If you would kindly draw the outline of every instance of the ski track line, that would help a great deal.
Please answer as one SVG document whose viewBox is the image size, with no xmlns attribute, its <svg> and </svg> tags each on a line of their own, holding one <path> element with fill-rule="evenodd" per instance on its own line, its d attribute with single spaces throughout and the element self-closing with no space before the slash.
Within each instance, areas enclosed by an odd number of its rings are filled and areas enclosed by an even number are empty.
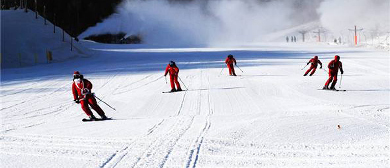
<svg viewBox="0 0 390 168">
<path fill-rule="evenodd" d="M 106 142 L 127 143 L 131 141 L 132 141 L 132 139 L 128 139 L 128 140 L 122 138 L 118 139 L 113 138 L 111 139 L 103 138 L 99 139 L 93 138 L 77 137 L 61 136 L 50 136 L 34 134 L 25 134 L 21 135 L 0 135 L 0 139 L 10 138 L 23 140 L 24 141 L 51 141 L 68 143 L 70 141 L 74 142 L 72 144 L 80 142 L 81 143 L 83 143 Z"/>
<path fill-rule="evenodd" d="M 38 78 L 40 79 L 33 80 L 30 82 L 29 83 L 27 86 L 23 86 L 23 84 L 19 83 L 16 83 L 16 85 L 17 85 L 21 84 L 22 86 L 17 86 L 20 87 L 28 87 L 28 88 L 18 91 L 10 93 L 11 94 L 1 94 L 0 97 L 3 97 L 15 95 L 26 91 L 29 90 L 34 89 L 36 86 L 36 84 L 40 84 L 40 82 L 38 82 L 44 78 Z M 15 84 L 6 84 L 4 85 L 2 84 L 3 87 L 7 87 L 13 85 Z M 3 93 L 4 92 L 2 88 L 0 91 L 0 93 Z M 57 79 L 56 81 L 62 81 L 58 79 Z M 25 82 L 27 82 L 26 80 Z M 12 87 L 11 88 L 12 90 Z"/>
<path fill-rule="evenodd" d="M 209 140 L 204 143 L 206 149 L 203 154 L 205 155 L 204 166 L 209 167 L 213 165 L 217 165 L 221 167 L 234 167 L 242 165 L 242 163 L 249 163 L 252 167 L 269 165 L 280 164 L 284 166 L 293 166 L 295 161 L 302 163 L 307 161 L 312 163 L 306 163 L 305 166 L 314 165 L 338 163 L 346 166 L 363 158 L 367 158 L 360 163 L 360 166 L 369 164 L 370 163 L 374 163 L 377 165 L 383 165 L 389 161 L 388 156 L 389 146 L 357 145 L 326 145 L 320 144 L 316 145 L 292 144 L 270 144 L 238 143 L 228 140 L 229 141 L 215 139 L 217 140 Z M 303 164 L 298 164 L 298 166 Z"/>
<path fill-rule="evenodd" d="M 207 92 L 208 94 L 207 96 L 208 100 L 208 104 L 209 110 L 205 124 L 205 125 L 201 132 L 194 142 L 197 145 L 190 145 L 192 146 L 189 155 L 187 163 L 185 166 L 186 168 L 190 168 L 189 167 L 195 168 L 198 160 L 201 147 L 203 143 L 204 138 L 211 126 L 211 123 L 210 118 L 213 113 L 213 109 L 211 106 L 210 83 L 210 78 L 208 75 L 208 88 Z M 202 75 L 201 77 L 201 81 L 203 81 Z M 199 111 L 201 110 L 200 107 L 200 103 L 199 106 Z M 199 96 L 200 98 L 202 97 L 200 96 Z"/>
<path fill-rule="evenodd" d="M 160 137 L 156 137 L 152 138 L 154 139 L 140 156 L 141 157 L 138 157 L 135 163 L 131 166 L 129 166 L 133 168 L 140 164 L 141 161 L 142 163 L 142 159 L 147 158 L 149 154 L 147 153 L 152 153 L 149 151 L 154 151 L 155 147 L 154 149 L 153 147 L 157 146 L 158 140 L 161 139 L 161 136 Z M 179 121 L 176 122 L 176 123 L 172 125 L 164 136 L 162 136 L 163 138 L 167 137 L 165 135 L 169 134 L 169 132 L 171 132 L 177 124 Z"/>
<path fill-rule="evenodd" d="M 13 121 L 17 121 L 25 119 L 38 117 L 47 116 L 51 114 L 58 115 L 58 114 L 62 114 L 63 111 L 73 106 L 75 104 L 71 104 L 67 105 L 64 105 L 56 110 L 55 111 L 51 111 L 47 113 L 39 115 L 36 115 L 28 117 L 16 119 L 8 119 L 7 121 L 9 122 L 10 120 Z M 14 126 L 12 123 L 16 123 L 15 122 L 11 122 L 11 125 L 14 128 L 10 128 L 6 130 L 4 130 L 0 131 L 4 133 L 6 132 L 18 130 L 20 128 L 29 128 L 41 125 L 47 123 L 46 120 L 42 122 L 38 121 L 34 122 L 35 123 L 23 124 Z M 3 125 L 3 127 L 5 123 L 4 121 Z"/>
<path fill-rule="evenodd" d="M 159 165 L 160 168 L 164 167 L 165 164 L 174 148 L 177 143 L 182 137 L 189 129 L 192 126 L 195 116 L 192 116 L 190 123 L 191 124 L 188 124 L 184 131 L 183 130 L 175 140 L 174 138 L 174 143 L 169 147 L 168 151 L 163 160 Z"/>
<path fill-rule="evenodd" d="M 44 94 L 39 96 L 35 96 L 31 99 L 22 101 L 16 104 L 0 109 L 0 111 L 8 109 L 19 106 L 23 104 L 28 102 L 32 102 L 34 105 L 34 102 L 43 102 L 39 99 L 44 98 L 49 99 L 49 96 L 51 96 L 55 94 L 57 92 L 66 87 L 67 84 L 64 84 L 64 85 L 57 89 L 53 91 L 48 94 Z M 40 90 L 46 90 L 47 88 L 43 89 Z"/>
<path fill-rule="evenodd" d="M 157 152 L 150 152 L 154 150 L 156 151 L 160 151 L 159 150 L 155 150 L 155 148 L 162 147 L 164 147 L 164 145 L 160 145 L 156 147 L 157 143 L 162 144 L 160 143 L 164 143 L 164 139 L 163 142 L 159 142 L 159 139 L 161 138 L 156 138 L 149 147 L 143 154 L 140 158 L 139 157 L 135 163 L 134 163 L 132 167 L 134 167 L 138 166 L 144 162 L 145 158 L 147 158 L 149 153 L 155 154 Z M 162 161 L 159 165 L 161 165 L 158 167 L 163 167 L 168 159 L 174 147 L 181 138 L 187 131 L 191 126 L 194 120 L 195 116 L 192 116 L 190 124 L 186 127 L 185 131 L 179 134 L 179 137 L 174 140 L 173 145 L 168 149 L 167 153 Z M 182 101 L 177 114 L 176 116 L 179 116 L 183 107 L 187 93 L 189 91 L 185 91 L 185 93 L 183 96 Z M 167 134 L 167 135 L 175 129 L 176 127 L 180 129 L 180 126 L 175 126 L 181 121 L 179 121 L 172 127 L 171 127 Z M 173 137 L 171 136 L 162 136 L 165 137 Z M 171 141 L 170 139 L 169 143 Z"/>
<path fill-rule="evenodd" d="M 165 76 L 160 76 L 162 77 L 159 77 L 156 79 L 146 83 L 146 84 L 141 85 L 131 89 L 116 93 L 115 95 L 120 94 L 126 93 L 131 91 L 137 89 L 144 87 L 150 84 L 155 82 L 164 77 Z"/>
<path fill-rule="evenodd" d="M 125 147 L 119 151 L 116 152 L 109 157 L 100 167 L 103 168 L 113 168 L 117 166 L 119 162 L 121 162 L 123 158 L 127 155 L 132 148 L 131 147 L 135 145 L 137 140 L 134 140 L 130 145 Z M 162 119 L 162 121 L 156 124 L 149 129 L 147 134 L 146 134 L 142 137 L 138 139 L 141 139 L 139 140 L 144 139 L 154 132 L 158 127 L 162 125 L 162 124 L 165 120 L 166 119 Z"/>
<path fill-rule="evenodd" d="M 187 90 L 183 91 L 185 92 L 182 99 L 179 109 L 176 115 L 177 116 L 181 115 L 180 114 L 185 101 L 186 96 L 188 91 L 188 87 Z M 191 86 L 191 83 L 193 82 L 190 82 L 190 85 L 187 86 Z M 192 81 L 192 79 L 190 80 Z"/>
<path fill-rule="evenodd" d="M 33 86 L 39 82 L 34 82 L 34 83 L 24 87 L 28 87 L 28 88 L 14 92 L 12 92 L 8 94 L 3 94 L 4 92 L 5 91 L 1 90 L 1 96 L 0 96 L 1 98 L 14 95 L 25 92 L 26 91 L 33 89 L 35 87 L 30 87 Z"/>
<path fill-rule="evenodd" d="M 18 115 L 14 115 L 10 117 L 12 118 L 3 119 L 6 120 L 12 120 L 10 121 L 19 120 L 33 118 L 47 115 L 52 114 L 57 114 L 63 110 L 65 110 L 73 106 L 74 105 L 73 102 L 67 103 L 62 103 L 58 105 L 53 106 L 40 109 L 38 109 L 31 111 L 25 113 L 21 115 L 23 117 L 21 118 L 14 118 L 20 116 Z M 56 110 L 54 111 L 50 111 L 46 113 L 42 113 L 33 115 L 27 116 L 27 115 L 31 113 L 38 112 L 38 113 L 42 110 L 44 110 L 48 109 L 49 110 L 54 108 L 56 108 Z"/>
<path fill-rule="evenodd" d="M 115 89 L 114 90 L 112 94 L 115 95 L 119 94 L 120 93 L 116 93 L 118 89 L 119 90 L 121 88 L 126 88 L 142 81 L 145 80 L 154 75 L 155 74 L 151 74 L 149 75 L 148 75 L 140 79 L 135 81 L 123 86 L 121 85 L 117 85 L 119 86 Z M 124 81 L 127 81 L 128 79 L 129 78 L 125 78 Z"/>
<path fill-rule="evenodd" d="M 91 160 L 91 158 L 95 158 L 93 160 L 100 161 L 102 157 L 107 156 L 114 150 L 117 149 L 124 144 L 128 144 L 130 141 L 119 139 L 120 140 L 110 139 L 94 139 L 67 137 L 58 137 L 26 135 L 14 136 L 1 136 L 0 138 L 2 145 L 3 143 L 1 153 L 8 155 L 27 155 L 44 157 L 67 158 L 87 160 Z M 57 155 L 53 155 L 53 153 L 57 153 Z"/>
</svg>

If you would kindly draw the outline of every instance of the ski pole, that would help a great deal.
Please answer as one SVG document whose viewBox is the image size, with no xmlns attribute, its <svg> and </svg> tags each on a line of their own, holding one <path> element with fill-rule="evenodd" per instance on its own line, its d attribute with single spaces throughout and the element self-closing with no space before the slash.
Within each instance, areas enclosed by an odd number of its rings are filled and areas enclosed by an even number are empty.
<svg viewBox="0 0 390 168">
<path fill-rule="evenodd" d="M 234 65 L 237 66 L 241 71 L 242 73 L 243 71 L 238 65 Z"/>
<path fill-rule="evenodd" d="M 219 75 L 221 75 L 222 72 L 225 67 L 224 66 L 221 70 Z"/>
<path fill-rule="evenodd" d="M 340 78 L 339 88 L 341 88 L 341 86 L 342 78 L 343 74 L 341 74 L 341 80 Z"/>
<path fill-rule="evenodd" d="M 165 75 L 165 81 L 167 85 L 167 79 L 165 74 L 164 77 Z"/>
<path fill-rule="evenodd" d="M 188 88 L 184 83 L 178 75 L 179 80 L 180 80 L 187 90 L 188 90 Z"/>
<path fill-rule="evenodd" d="M 107 103 L 103 101 L 103 100 L 99 98 L 93 93 L 92 95 L 100 101 L 102 102 L 115 111 L 117 110 L 111 106 Z"/>
<path fill-rule="evenodd" d="M 305 68 L 308 64 L 305 66 L 300 70 L 306 69 Z"/>
<path fill-rule="evenodd" d="M 327 71 L 326 70 L 322 68 L 327 74 L 329 72 Z"/>
</svg>

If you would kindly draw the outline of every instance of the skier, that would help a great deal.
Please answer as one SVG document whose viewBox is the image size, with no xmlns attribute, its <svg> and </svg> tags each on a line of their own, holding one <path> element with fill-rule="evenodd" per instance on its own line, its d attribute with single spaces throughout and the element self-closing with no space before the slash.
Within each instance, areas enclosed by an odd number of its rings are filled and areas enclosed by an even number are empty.
<svg viewBox="0 0 390 168">
<path fill-rule="evenodd" d="M 233 55 L 229 54 L 225 61 L 225 63 L 226 63 L 229 70 L 229 75 L 232 76 L 237 76 L 235 73 L 234 67 L 233 64 L 233 62 L 236 66 L 237 64 L 235 58 L 234 59 Z"/>
<path fill-rule="evenodd" d="M 343 71 L 342 67 L 342 62 L 338 61 L 340 60 L 340 56 L 336 55 L 335 54 L 335 59 L 331 61 L 328 65 L 329 71 L 329 77 L 323 88 L 324 89 L 326 89 L 335 90 L 335 86 L 337 82 L 338 69 L 340 69 L 342 75 L 344 71 Z M 332 82 L 331 86 L 329 89 L 328 87 L 331 82 Z M 332 81 L 333 79 L 333 83 Z"/>
<path fill-rule="evenodd" d="M 289 40 L 289 37 L 287 35 L 286 37 L 286 41 L 288 44 Z"/>
<path fill-rule="evenodd" d="M 318 56 L 315 56 L 315 57 L 309 60 L 309 62 L 307 62 L 307 66 L 310 62 L 311 64 L 311 65 L 309 69 L 307 70 L 303 76 L 306 76 L 311 70 L 312 72 L 310 74 L 311 77 L 315 72 L 317 68 L 318 64 L 320 64 L 320 69 L 322 69 L 322 64 L 320 60 L 319 61 Z"/>
<path fill-rule="evenodd" d="M 180 86 L 180 83 L 178 81 L 178 77 L 179 69 L 176 65 L 174 61 L 170 61 L 166 68 L 164 76 L 166 76 L 169 71 L 170 76 L 171 90 L 171 92 L 179 91 L 183 91 L 182 90 Z M 177 89 L 175 89 L 175 88 L 175 83 L 177 87 Z"/>
<path fill-rule="evenodd" d="M 90 120 L 95 120 L 97 119 L 93 114 L 89 107 L 90 105 L 101 117 L 101 119 L 108 119 L 105 114 L 104 112 L 97 103 L 96 99 L 95 98 L 91 92 L 92 87 L 92 83 L 88 80 L 84 79 L 83 75 L 81 75 L 79 71 L 75 71 L 73 75 L 72 93 L 73 93 L 74 98 L 74 102 L 78 104 L 80 103 L 83 110 L 86 113 Z"/>
</svg>

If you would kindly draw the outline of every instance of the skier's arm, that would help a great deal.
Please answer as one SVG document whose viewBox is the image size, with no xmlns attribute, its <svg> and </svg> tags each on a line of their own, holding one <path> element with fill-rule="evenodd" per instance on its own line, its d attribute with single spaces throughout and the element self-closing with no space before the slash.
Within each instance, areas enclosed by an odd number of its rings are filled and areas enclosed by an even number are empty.
<svg viewBox="0 0 390 168">
<path fill-rule="evenodd" d="M 344 72 L 342 67 L 342 63 L 340 61 L 339 64 L 340 62 L 339 67 L 342 75 Z"/>
<path fill-rule="evenodd" d="M 331 61 L 328 65 L 328 67 L 329 69 L 333 69 L 334 67 L 334 61 Z"/>
<path fill-rule="evenodd" d="M 322 69 L 322 63 L 319 59 L 318 62 L 319 65 L 320 63 L 320 69 Z"/>
<path fill-rule="evenodd" d="M 228 63 L 229 58 L 226 58 L 225 63 L 225 64 L 229 64 Z"/>
<path fill-rule="evenodd" d="M 86 80 L 86 88 L 90 90 L 92 90 L 92 85 L 93 87 L 92 83 L 88 80 Z"/>
<path fill-rule="evenodd" d="M 166 68 L 164 76 L 166 76 L 169 70 L 169 64 Z"/>
<path fill-rule="evenodd" d="M 233 57 L 233 61 L 235 65 L 237 64 L 235 59 Z"/>
<path fill-rule="evenodd" d="M 79 101 L 77 90 L 74 82 L 72 85 L 72 92 L 74 99 L 74 100 L 77 104 L 78 99 Z"/>
<path fill-rule="evenodd" d="M 85 94 L 91 94 L 92 87 L 92 83 L 86 79 L 83 80 L 85 80 L 84 83 L 85 87 L 84 85 L 83 92 Z"/>
<path fill-rule="evenodd" d="M 312 59 L 310 59 L 307 63 L 307 65 L 311 63 L 312 61 Z"/>
</svg>

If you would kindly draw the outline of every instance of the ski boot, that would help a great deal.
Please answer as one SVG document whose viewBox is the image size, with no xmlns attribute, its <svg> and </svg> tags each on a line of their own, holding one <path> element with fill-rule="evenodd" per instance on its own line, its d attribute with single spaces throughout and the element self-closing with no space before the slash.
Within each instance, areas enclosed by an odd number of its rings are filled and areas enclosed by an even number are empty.
<svg viewBox="0 0 390 168">
<path fill-rule="evenodd" d="M 178 88 L 177 91 L 182 91 L 182 89 L 180 88 Z"/>
<path fill-rule="evenodd" d="M 89 116 L 89 118 L 91 121 L 95 121 L 97 118 L 92 114 L 93 115 Z"/>
<path fill-rule="evenodd" d="M 176 92 L 176 89 L 174 88 L 170 90 L 172 91 L 170 92 Z"/>
<path fill-rule="evenodd" d="M 102 120 L 105 120 L 109 118 L 107 116 L 103 114 L 101 117 Z"/>
<path fill-rule="evenodd" d="M 329 90 L 330 89 L 326 86 L 325 86 L 321 89 L 325 90 Z"/>
</svg>

